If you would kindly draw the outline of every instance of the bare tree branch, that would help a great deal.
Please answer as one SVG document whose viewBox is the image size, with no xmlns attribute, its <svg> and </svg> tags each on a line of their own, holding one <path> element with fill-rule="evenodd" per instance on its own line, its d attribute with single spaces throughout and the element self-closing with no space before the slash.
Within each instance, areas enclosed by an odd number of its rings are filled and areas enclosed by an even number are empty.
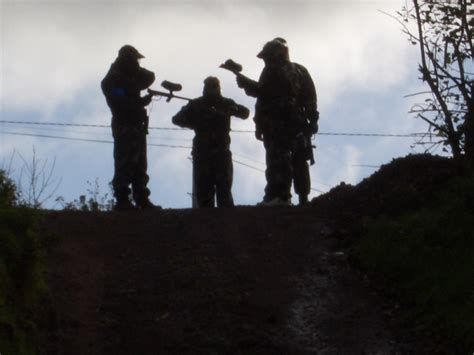
<svg viewBox="0 0 474 355">
<path fill-rule="evenodd" d="M 459 145 L 459 140 L 456 136 L 451 114 L 439 90 L 439 86 L 436 81 L 438 77 L 433 78 L 431 75 L 427 65 L 426 57 L 427 57 L 425 41 L 423 35 L 422 22 L 418 0 L 413 0 L 416 15 L 418 31 L 420 40 L 421 66 L 420 70 L 423 76 L 423 78 L 428 84 L 442 110 L 444 116 L 444 120 L 447 127 L 447 137 L 455 157 L 459 157 L 461 153 Z M 431 61 L 434 65 L 435 71 L 437 67 L 436 62 Z"/>
<path fill-rule="evenodd" d="M 448 131 L 443 127 L 437 124 L 424 116 L 420 114 L 418 114 L 418 118 L 419 117 L 429 124 L 447 135 L 449 135 Z"/>
<path fill-rule="evenodd" d="M 54 158 L 53 163 L 50 163 L 48 159 L 42 160 L 38 158 L 34 146 L 31 162 L 28 162 L 19 152 L 18 154 L 22 162 L 22 166 L 17 184 L 19 190 L 22 203 L 30 207 L 39 208 L 46 202 L 53 197 L 63 180 L 54 176 L 54 174 L 56 159 Z M 23 182 L 24 177 L 26 180 L 26 187 Z"/>
</svg>

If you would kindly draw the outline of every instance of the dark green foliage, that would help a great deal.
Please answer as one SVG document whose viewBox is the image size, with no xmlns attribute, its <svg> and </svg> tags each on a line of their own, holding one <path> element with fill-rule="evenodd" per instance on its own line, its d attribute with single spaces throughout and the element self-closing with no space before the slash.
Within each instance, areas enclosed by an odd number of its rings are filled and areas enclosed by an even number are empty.
<svg viewBox="0 0 474 355">
<path fill-rule="evenodd" d="M 407 311 L 406 316 L 416 324 L 415 328 L 424 334 L 433 333 L 443 341 L 445 346 L 455 353 L 473 353 L 474 347 L 474 177 L 468 177 L 453 180 L 445 189 L 433 195 L 432 201 L 419 210 L 406 213 L 397 217 L 380 216 L 368 222 L 366 235 L 355 246 L 355 257 L 365 269 L 371 271 L 386 282 L 386 286 L 401 300 Z"/>
<path fill-rule="evenodd" d="M 4 170 L 0 170 L 0 208 L 5 207 L 11 207 L 16 204 L 17 198 L 17 194 L 16 187 L 12 181 L 8 177 Z"/>
<path fill-rule="evenodd" d="M 30 209 L 13 207 L 15 199 L 14 186 L 5 175 L 0 175 L 4 178 L 0 183 L 1 198 L 0 203 L 0 351 L 1 355 L 10 354 L 30 354 L 35 353 L 36 324 L 34 320 L 40 298 L 46 291 L 43 273 L 43 262 L 40 242 L 37 232 L 37 213 Z"/>
<path fill-rule="evenodd" d="M 417 331 L 419 335 L 428 336 L 427 344 L 435 346 L 433 353 L 437 352 L 435 341 L 431 339 L 431 334 L 437 334 L 435 338 L 445 342 L 441 353 L 474 353 L 474 223 L 474 174 L 460 161 L 424 154 L 395 159 L 356 186 L 341 185 L 313 201 L 314 208 L 342 221 L 341 241 L 354 247 L 354 258 L 377 280 L 381 281 L 384 288 L 395 299 L 403 302 L 407 322 L 400 327 L 411 333 Z M 340 221 L 337 226 L 341 230 Z"/>
</svg>

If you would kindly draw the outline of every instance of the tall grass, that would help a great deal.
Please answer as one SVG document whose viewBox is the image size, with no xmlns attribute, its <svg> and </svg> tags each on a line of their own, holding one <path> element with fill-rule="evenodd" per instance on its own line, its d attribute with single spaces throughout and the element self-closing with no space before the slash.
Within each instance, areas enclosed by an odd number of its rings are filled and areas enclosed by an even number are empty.
<svg viewBox="0 0 474 355">
<path fill-rule="evenodd" d="M 38 216 L 36 211 L 29 209 L 15 206 L 14 187 L 2 172 L 0 176 L 0 351 L 1 355 L 16 354 L 34 354 L 36 350 L 36 342 L 37 332 L 35 319 L 40 299 L 47 292 L 43 274 L 44 264 L 41 253 L 42 249 L 37 230 Z"/>
<path fill-rule="evenodd" d="M 386 282 L 386 286 L 401 300 L 414 331 L 426 334 L 434 334 L 452 353 L 469 354 L 474 353 L 474 177 L 456 179 L 444 190 L 436 194 L 428 205 L 415 212 L 410 212 L 394 218 L 380 216 L 368 223 L 367 231 L 355 248 L 355 256 L 362 266 Z"/>
</svg>

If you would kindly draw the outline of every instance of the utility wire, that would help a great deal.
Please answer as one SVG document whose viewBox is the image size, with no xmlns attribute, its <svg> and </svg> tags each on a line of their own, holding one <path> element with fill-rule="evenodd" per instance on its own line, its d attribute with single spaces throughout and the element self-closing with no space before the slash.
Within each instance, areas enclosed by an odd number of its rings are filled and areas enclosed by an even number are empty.
<svg viewBox="0 0 474 355">
<path fill-rule="evenodd" d="M 49 122 L 43 122 L 21 121 L 16 121 L 0 120 L 0 123 L 11 124 L 35 125 L 55 126 L 78 127 L 109 128 L 112 126 L 108 125 L 88 124 L 67 123 Z M 187 129 L 171 127 L 148 127 L 149 129 L 158 130 L 167 130 L 186 131 L 190 131 Z"/>
<path fill-rule="evenodd" d="M 258 168 L 236 160 L 234 159 L 233 158 L 233 162 L 238 164 L 246 166 L 257 171 L 265 173 L 265 170 Z M 235 156 L 239 156 L 245 159 L 247 159 L 259 164 L 260 164 L 264 166 L 267 165 L 259 161 L 234 153 L 231 153 Z M 315 183 L 331 188 L 332 186 L 319 182 L 312 182 L 312 184 Z M 321 193 L 326 193 L 323 191 L 318 189 L 312 188 L 310 189 Z"/>
<path fill-rule="evenodd" d="M 389 133 L 361 133 L 339 132 L 318 132 L 317 135 L 328 136 L 343 136 L 366 137 L 392 137 L 409 138 L 420 137 L 426 133 L 391 134 Z M 81 124 L 73 123 L 40 122 L 24 121 L 18 121 L 0 120 L 0 123 L 9 124 L 39 125 L 60 126 L 84 127 L 105 128 L 110 128 L 110 125 Z M 150 126 L 149 129 L 152 130 L 160 130 L 183 131 L 191 131 L 188 129 L 179 128 L 171 127 L 156 127 Z M 231 132 L 242 133 L 253 133 L 256 131 L 250 130 L 231 130 Z"/>
<path fill-rule="evenodd" d="M 266 164 L 262 162 L 255 159 L 253 159 L 241 154 L 239 154 L 232 152 L 232 155 L 248 160 L 263 166 L 267 165 Z"/>
<path fill-rule="evenodd" d="M 78 127 L 97 128 L 110 128 L 110 125 L 83 124 L 71 123 L 43 122 L 25 121 L 0 120 L 0 123 L 9 124 L 35 125 L 46 126 Z M 369 137 L 403 137 L 410 138 L 419 137 L 425 133 L 399 134 L 364 133 L 319 132 L 318 135 L 337 136 L 351 136 L 358 137 L 362 136 Z M 0 132 L 1 133 L 20 136 L 26 136 L 58 139 L 89 142 L 104 143 L 112 144 L 112 141 L 95 139 L 75 138 L 47 135 L 31 134 L 15 132 Z M 148 143 L 149 146 L 171 148 L 192 149 L 188 146 L 163 144 Z M 171 127 L 148 127 L 152 130 L 188 131 L 187 129 Z M 260 169 L 242 162 L 236 161 L 237 164 L 241 164 L 255 170 L 265 172 Z M 232 132 L 243 133 L 255 133 L 251 130 L 232 130 Z M 237 154 L 233 154 L 262 165 L 264 164 L 255 160 Z M 324 193 L 321 190 L 311 189 L 322 193 Z M 175 140 L 170 138 L 163 138 L 166 140 Z M 155 138 L 159 139 L 160 138 L 149 136 L 150 139 Z"/>
<path fill-rule="evenodd" d="M 72 134 L 87 135 L 97 137 L 105 137 L 110 138 L 110 133 L 99 133 L 91 131 L 73 130 L 61 128 L 56 129 L 47 127 L 37 127 L 21 126 L 22 125 L 14 127 L 24 129 L 35 132 L 39 131 L 54 132 L 59 132 L 63 133 Z M 193 138 L 177 138 L 165 136 L 161 136 L 147 135 L 147 141 L 154 139 L 169 141 L 191 142 Z"/>
<path fill-rule="evenodd" d="M 358 165 L 351 165 L 354 167 L 372 168 L 378 168 L 376 169 L 380 168 L 380 165 L 371 165 L 365 164 L 362 164 Z"/>
<path fill-rule="evenodd" d="M 318 131 L 317 135 L 336 136 L 345 136 L 366 137 L 392 137 L 409 138 L 420 137 L 423 133 L 398 134 L 378 133 L 353 133 L 331 132 L 323 132 L 319 133 Z"/>
<path fill-rule="evenodd" d="M 79 141 L 88 142 L 103 143 L 107 143 L 109 144 L 114 143 L 113 141 L 105 140 L 90 139 L 78 138 L 58 136 L 48 135 L 36 134 L 22 133 L 16 132 L 0 131 L 0 134 L 4 134 L 20 136 L 25 136 L 45 138 L 50 138 L 66 140 Z M 163 147 L 172 148 L 176 148 L 191 149 L 191 147 L 189 146 L 174 145 L 160 144 L 154 144 L 150 143 L 149 146 Z"/>
<path fill-rule="evenodd" d="M 82 124 L 65 123 L 51 122 L 43 122 L 21 121 L 16 121 L 0 120 L 0 123 L 13 124 L 35 125 L 56 126 L 62 126 L 83 127 L 87 127 L 106 128 L 110 128 L 110 125 L 104 125 Z"/>
<path fill-rule="evenodd" d="M 18 132 L 0 131 L 0 134 L 5 134 L 9 135 L 22 136 L 34 137 L 45 138 L 49 138 L 65 140 L 76 141 L 88 142 L 101 143 L 112 144 L 115 142 L 107 140 L 88 139 L 69 137 L 48 135 L 38 134 L 22 133 Z M 146 145 L 151 146 L 171 148 L 192 149 L 192 147 L 188 146 L 175 145 L 159 144 L 153 144 L 149 143 Z M 244 166 L 257 171 L 265 173 L 265 170 L 264 170 L 234 159 L 231 160 L 235 163 Z M 311 188 L 311 190 L 323 193 L 325 192 L 318 189 Z"/>
<path fill-rule="evenodd" d="M 265 170 L 260 169 L 244 163 L 233 159 L 233 161 L 234 163 L 242 165 L 255 170 L 261 172 L 265 173 Z M 321 193 L 326 193 L 323 191 L 315 188 L 311 188 L 312 191 L 315 191 Z"/>
<path fill-rule="evenodd" d="M 233 162 L 247 167 L 257 171 L 265 173 L 265 170 L 260 169 L 256 167 L 249 165 L 240 161 L 238 161 L 234 159 L 232 159 Z"/>
</svg>

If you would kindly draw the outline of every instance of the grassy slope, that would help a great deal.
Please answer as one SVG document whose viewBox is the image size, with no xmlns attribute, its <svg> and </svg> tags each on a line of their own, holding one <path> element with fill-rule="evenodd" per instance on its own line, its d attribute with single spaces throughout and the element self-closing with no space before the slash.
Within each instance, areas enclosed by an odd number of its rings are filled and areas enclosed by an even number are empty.
<svg viewBox="0 0 474 355">
<path fill-rule="evenodd" d="M 443 349 L 462 354 L 471 354 L 474 350 L 474 183 L 474 177 L 454 178 L 444 189 L 434 194 L 430 202 L 420 209 L 395 216 L 380 215 L 369 220 L 364 237 L 355 243 L 355 257 L 365 269 L 374 273 L 376 277 L 383 280 L 386 286 L 401 300 L 405 310 L 405 316 L 413 326 L 413 330 L 422 334 L 432 334 L 439 340 L 434 351 Z"/>
<path fill-rule="evenodd" d="M 14 185 L 0 169 L 0 354 L 5 355 L 35 354 L 36 350 L 37 321 L 40 299 L 46 292 L 46 288 L 43 273 L 44 266 L 41 254 L 42 247 L 38 235 L 37 225 L 38 213 L 33 210 L 16 206 L 16 190 Z"/>
<path fill-rule="evenodd" d="M 422 156 L 396 160 L 356 187 L 342 187 L 318 200 L 316 204 L 332 206 L 329 210 L 343 211 L 345 207 L 355 224 L 367 216 L 371 218 L 363 237 L 355 242 L 355 256 L 363 267 L 378 275 L 405 305 L 406 316 L 417 331 L 436 334 L 438 338 L 444 338 L 444 347 L 463 353 L 474 352 L 474 233 L 472 220 L 474 216 L 474 182 L 472 176 L 454 179 L 450 163 L 438 158 Z M 0 354 L 32 354 L 35 349 L 35 316 L 40 298 L 45 292 L 42 269 L 41 246 L 36 233 L 35 214 L 25 209 L 0 208 Z"/>
</svg>

